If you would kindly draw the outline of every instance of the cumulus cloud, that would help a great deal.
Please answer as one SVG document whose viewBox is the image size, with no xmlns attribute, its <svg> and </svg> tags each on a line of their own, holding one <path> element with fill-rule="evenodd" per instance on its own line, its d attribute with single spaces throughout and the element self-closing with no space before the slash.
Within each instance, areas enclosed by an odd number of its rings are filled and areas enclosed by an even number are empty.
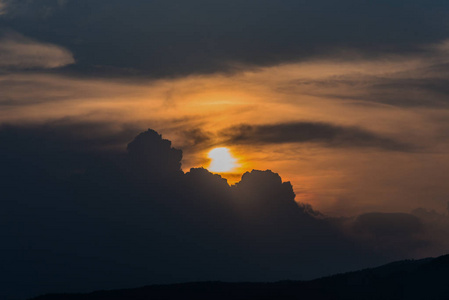
<svg viewBox="0 0 449 300">
<path fill-rule="evenodd" d="M 269 171 L 254 171 L 246 173 L 237 185 L 229 186 L 226 180 L 203 169 L 193 169 L 184 174 L 180 169 L 181 151 L 171 147 L 171 143 L 152 130 L 141 133 L 129 144 L 127 154 L 120 151 L 106 151 L 97 147 L 86 147 L 81 134 L 90 128 L 94 131 L 96 124 L 71 128 L 25 127 L 3 126 L 0 130 L 1 187 L 2 191 L 0 236 L 7 247 L 0 249 L 1 262 L 8 274 L 7 289 L 2 290 L 3 296 L 14 295 L 28 297 L 39 293 L 133 286 L 159 282 L 210 280 L 265 280 L 309 278 L 329 273 L 352 269 L 381 262 L 380 256 L 366 253 L 358 247 L 353 245 L 328 222 L 309 214 L 310 210 L 296 203 L 291 184 L 283 181 L 279 175 Z M 32 268 L 37 272 L 27 272 Z"/>
<path fill-rule="evenodd" d="M 171 147 L 171 142 L 161 138 L 163 137 L 153 130 L 149 130 L 140 134 L 130 143 L 129 143 L 127 148 L 130 158 L 136 163 L 136 167 L 151 170 L 152 173 L 157 173 L 160 177 L 163 174 L 176 174 L 177 172 L 181 172 L 182 151 Z"/>
<path fill-rule="evenodd" d="M 308 204 L 297 204 L 291 184 L 272 171 L 253 171 L 245 173 L 237 184 L 230 186 L 225 179 L 202 168 L 194 168 L 185 173 L 181 171 L 182 152 L 152 129 L 136 135 L 136 128 L 122 128 L 120 132 L 112 124 L 59 122 L 40 125 L 0 126 L 0 187 L 2 191 L 0 233 L 5 246 L 0 249 L 0 260 L 8 277 L 1 296 L 22 295 L 26 297 L 48 292 L 90 291 L 94 289 L 138 286 L 153 283 L 206 280 L 271 280 L 308 278 L 370 266 L 408 257 L 418 257 L 431 253 L 438 256 L 446 249 L 447 217 L 421 209 L 412 214 L 398 213 L 369 213 L 350 218 L 331 218 L 315 210 Z M 118 146 L 131 139 L 126 152 Z"/>
<path fill-rule="evenodd" d="M 433 220 L 447 220 L 442 217 L 435 218 L 421 209 L 412 214 L 396 213 L 368 213 L 352 218 L 330 218 L 313 209 L 310 205 L 296 203 L 292 185 L 273 172 L 255 170 L 245 173 L 237 184 L 230 186 L 225 179 L 202 168 L 194 168 L 185 173 L 181 171 L 182 152 L 152 129 L 142 132 L 133 139 L 135 128 L 122 128 L 120 135 L 111 124 L 59 122 L 41 125 L 1 126 L 0 131 L 0 187 L 2 191 L 0 234 L 6 246 L 0 249 L 1 262 L 8 274 L 7 288 L 2 291 L 5 297 L 13 294 L 27 297 L 46 292 L 63 292 L 135 286 L 161 282 L 208 280 L 270 280 L 307 278 L 365 267 L 407 257 L 415 257 L 427 253 L 442 254 L 446 230 Z M 116 147 L 125 140 L 132 140 L 125 151 Z M 27 272 L 33 267 L 37 272 Z"/>
<path fill-rule="evenodd" d="M 225 129 L 222 134 L 229 143 L 234 144 L 269 144 L 292 143 L 303 143 L 307 142 L 320 143 L 330 147 L 372 147 L 390 150 L 405 151 L 410 149 L 404 144 L 357 127 L 347 127 L 323 123 L 301 122 L 292 123 L 257 125 L 240 125 Z"/>
<path fill-rule="evenodd" d="M 0 37 L 0 69 L 48 69 L 62 67 L 74 63 L 75 61 L 71 52 L 54 44 L 44 43 L 31 39 L 17 33 L 7 32 Z"/>
</svg>

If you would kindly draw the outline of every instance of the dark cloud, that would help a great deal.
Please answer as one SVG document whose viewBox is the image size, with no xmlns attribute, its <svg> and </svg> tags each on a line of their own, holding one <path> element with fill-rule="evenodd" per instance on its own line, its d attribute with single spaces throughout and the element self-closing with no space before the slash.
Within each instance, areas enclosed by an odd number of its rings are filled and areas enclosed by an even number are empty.
<svg viewBox="0 0 449 300">
<path fill-rule="evenodd" d="M 6 124 L 0 125 L 0 129 L 2 134 L 3 147 L 16 147 L 22 151 L 35 151 L 26 147 L 21 147 L 21 143 L 33 142 L 40 146 L 35 150 L 42 149 L 53 151 L 57 148 L 65 149 L 66 151 L 95 153 L 100 151 L 124 152 L 123 147 L 141 130 L 132 124 L 114 124 L 109 122 L 93 121 L 81 121 L 70 118 L 57 119 L 59 120 L 50 121 L 40 124 L 32 124 L 14 125 Z M 17 135 L 23 137 L 23 139 L 17 139 Z"/>
<path fill-rule="evenodd" d="M 229 71 L 239 65 L 271 65 L 286 61 L 302 59 L 327 53 L 336 48 L 349 47 L 361 50 L 369 56 L 381 52 L 402 52 L 419 51 L 419 45 L 444 39 L 448 33 L 445 21 L 449 7 L 446 1 L 416 1 L 412 3 L 400 1 L 379 1 L 368 3 L 349 0 L 336 2 L 327 0 L 302 2 L 290 0 L 281 2 L 272 0 L 228 1 L 178 0 L 162 1 L 82 0 L 65 2 L 53 0 L 40 1 L 7 1 L 9 12 L 0 19 L 0 26 L 11 28 L 34 38 L 64 46 L 74 52 L 77 63 L 72 69 L 88 74 L 112 75 L 117 74 L 165 76 L 222 71 Z"/>
<path fill-rule="evenodd" d="M 390 236 L 396 238 L 398 238 L 416 233 L 422 230 L 422 225 L 419 219 L 411 214 L 401 213 L 367 213 L 357 217 L 353 225 L 356 232 L 369 234 L 378 237 Z"/>
<path fill-rule="evenodd" d="M 446 108 L 449 104 L 448 100 L 449 90 L 448 86 L 449 82 L 449 78 L 445 77 L 423 78 L 415 79 L 411 78 L 399 79 L 379 79 L 374 81 L 369 87 L 366 94 L 358 99 L 362 100 L 366 100 L 383 103 L 391 105 L 410 107 L 416 106 L 429 107 L 437 107 Z"/>
<path fill-rule="evenodd" d="M 142 172 L 150 172 L 162 176 L 166 174 L 171 175 L 182 172 L 181 169 L 182 151 L 171 147 L 171 142 L 161 138 L 163 137 L 156 132 L 148 129 L 148 131 L 140 134 L 130 143 L 129 143 L 127 148 L 129 157 L 134 163 L 135 169 L 142 168 Z"/>
<path fill-rule="evenodd" d="M 181 144 L 183 149 L 198 148 L 206 147 L 213 143 L 212 140 L 213 135 L 211 133 L 204 130 L 200 128 L 194 128 L 192 129 L 184 130 L 180 131 L 182 132 L 181 136 Z"/>
<path fill-rule="evenodd" d="M 374 251 L 381 253 L 388 253 L 391 255 L 399 257 L 411 257 L 437 255 L 437 251 L 429 253 L 428 249 L 436 250 L 438 246 L 435 239 L 431 238 L 432 233 L 423 222 L 423 219 L 413 214 L 405 213 L 370 212 L 362 214 L 356 217 L 336 219 L 332 221 L 334 225 L 341 228 L 352 239 Z"/>
<path fill-rule="evenodd" d="M 387 150 L 402 151 L 410 151 L 411 147 L 394 140 L 357 127 L 347 127 L 324 123 L 300 122 L 263 125 L 241 125 L 228 128 L 224 130 L 221 134 L 229 143 L 242 144 L 268 144 L 291 143 L 307 143 L 305 142 L 320 143 L 330 147 L 373 147 Z"/>
<path fill-rule="evenodd" d="M 447 217 L 433 214 L 421 209 L 411 214 L 371 213 L 352 218 L 330 218 L 314 210 L 310 205 L 296 203 L 292 185 L 270 170 L 246 172 L 237 184 L 230 186 L 225 179 L 202 168 L 192 169 L 185 174 L 181 169 L 182 152 L 172 147 L 171 143 L 152 129 L 139 134 L 128 145 L 126 153 L 116 147 L 132 134 L 133 129 L 118 130 L 109 124 L 59 122 L 53 124 L 0 127 L 0 188 L 2 192 L 0 206 L 0 236 L 4 246 L 0 248 L 0 262 L 3 268 L 1 299 L 13 299 L 51 292 L 71 292 L 139 286 L 148 284 L 206 280 L 247 281 L 309 278 L 360 268 L 415 255 L 419 250 L 437 246 L 436 251 L 442 251 L 447 230 Z"/>
<path fill-rule="evenodd" d="M 365 251 L 351 242 L 334 226 L 316 213 L 310 214 L 310 207 L 296 204 L 291 184 L 283 181 L 280 176 L 270 171 L 253 171 L 245 174 L 237 185 L 229 186 L 226 180 L 203 169 L 193 169 L 185 174 L 180 170 L 181 151 L 171 147 L 171 143 L 152 130 L 139 134 L 128 146 L 128 153 L 117 151 L 106 151 L 107 147 L 88 147 L 89 141 L 71 132 L 108 131 L 103 128 L 98 129 L 94 123 L 71 128 L 38 126 L 25 128 L 6 126 L 0 127 L 1 153 L 0 187 L 2 191 L 0 233 L 4 247 L 0 248 L 0 258 L 6 278 L 1 278 L 7 288 L 2 289 L 3 300 L 13 296 L 24 297 L 46 292 L 88 291 L 95 289 L 139 286 L 151 283 L 208 280 L 271 280 L 308 278 L 380 263 L 381 255 Z"/>
<path fill-rule="evenodd" d="M 440 253 L 446 253 L 449 246 L 449 242 L 447 239 L 449 232 L 449 214 L 447 213 L 443 214 L 430 210 L 423 208 L 417 208 L 410 213 L 419 218 L 423 224 L 424 230 L 424 234 L 427 241 L 432 244 L 432 249 L 425 254 L 435 256 Z"/>
</svg>

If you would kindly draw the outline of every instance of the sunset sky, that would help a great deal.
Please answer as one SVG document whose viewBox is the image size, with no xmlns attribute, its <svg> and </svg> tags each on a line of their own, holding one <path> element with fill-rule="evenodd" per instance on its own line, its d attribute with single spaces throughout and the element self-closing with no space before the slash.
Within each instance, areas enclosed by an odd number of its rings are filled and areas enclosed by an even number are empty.
<svg viewBox="0 0 449 300">
<path fill-rule="evenodd" d="M 54 137 L 62 137 L 73 148 L 100 153 L 125 153 L 127 144 L 148 128 L 155 130 L 182 152 L 182 170 L 186 173 L 192 168 L 204 167 L 226 178 L 230 184 L 238 183 L 242 175 L 252 170 L 271 170 L 293 185 L 297 203 L 308 204 L 327 218 L 352 218 L 367 213 L 409 213 L 419 211 L 443 218 L 439 224 L 448 225 L 449 174 L 449 2 L 441 0 L 429 1 L 380 1 L 214 0 L 154 0 L 0 0 L 0 121 L 2 129 L 47 130 Z M 221 153 L 234 168 L 222 173 L 211 165 L 210 150 L 223 148 Z M 448 243 L 439 239 L 439 246 L 419 253 L 432 254 L 443 252 Z M 449 226 L 437 232 L 448 232 Z M 11 149 L 3 147 L 4 154 Z"/>
<path fill-rule="evenodd" d="M 342 2 L 335 12 L 331 3 L 314 4 L 287 0 L 277 4 L 269 1 L 211 2 L 194 1 L 187 5 L 180 1 L 127 4 L 120 1 L 3 1 L 1 21 L 0 58 L 1 77 L 0 118 L 4 124 L 71 124 L 86 123 L 103 124 L 94 134 L 101 136 L 148 128 L 155 129 L 184 151 L 183 169 L 209 165 L 207 152 L 214 147 L 229 147 L 242 165 L 231 174 L 223 174 L 232 182 L 238 181 L 242 173 L 254 169 L 271 169 L 293 183 L 298 201 L 305 201 L 327 214 L 345 215 L 369 211 L 407 211 L 419 207 L 445 211 L 449 197 L 448 180 L 448 113 L 447 66 L 449 62 L 449 43 L 445 38 L 447 27 L 444 10 L 436 12 L 438 1 L 426 4 L 422 12 L 419 6 L 393 2 L 376 3 L 380 16 L 362 21 L 370 5 L 365 2 L 350 9 Z M 119 146 L 124 146 L 132 137 L 131 133 Z M 78 16 L 85 21 L 73 23 Z M 134 40 L 125 34 L 131 30 Z M 155 10 L 162 14 L 154 19 Z M 315 17 L 305 14 L 311 10 Z"/>
</svg>

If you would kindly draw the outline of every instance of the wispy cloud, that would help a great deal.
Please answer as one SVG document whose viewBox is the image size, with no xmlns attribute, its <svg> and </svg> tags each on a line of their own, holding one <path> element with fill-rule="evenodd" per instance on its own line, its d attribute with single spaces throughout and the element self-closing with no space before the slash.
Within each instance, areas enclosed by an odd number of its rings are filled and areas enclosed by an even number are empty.
<svg viewBox="0 0 449 300">
<path fill-rule="evenodd" d="M 53 44 L 41 42 L 29 38 L 14 32 L 6 32 L 0 39 L 0 68 L 5 69 L 48 69 L 62 67 L 71 64 L 75 62 L 73 55 L 70 51 L 62 47 Z"/>
<path fill-rule="evenodd" d="M 271 144 L 294 143 L 305 143 L 309 142 L 322 144 L 329 147 L 373 147 L 388 150 L 404 151 L 410 149 L 406 145 L 386 137 L 381 136 L 361 128 L 340 126 L 332 124 L 307 122 L 293 122 L 289 123 L 272 124 L 258 125 L 238 125 L 224 130 L 222 134 L 230 144 Z"/>
<path fill-rule="evenodd" d="M 6 14 L 7 10 L 6 11 L 7 7 L 7 4 L 2 0 L 0 0 L 0 16 Z"/>
</svg>

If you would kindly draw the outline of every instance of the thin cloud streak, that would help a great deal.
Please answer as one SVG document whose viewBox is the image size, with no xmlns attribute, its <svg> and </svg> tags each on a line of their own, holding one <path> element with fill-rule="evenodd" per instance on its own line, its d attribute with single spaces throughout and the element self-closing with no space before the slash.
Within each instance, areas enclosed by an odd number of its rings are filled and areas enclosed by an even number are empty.
<svg viewBox="0 0 449 300">
<path fill-rule="evenodd" d="M 300 122 L 294 123 L 287 123 L 264 125 L 239 125 L 223 130 L 222 134 L 228 144 L 270 144 L 293 143 L 320 143 L 327 147 L 372 147 L 386 150 L 401 151 L 408 151 L 412 149 L 406 145 L 388 138 L 380 136 L 368 131 L 355 127 L 346 127 L 323 123 Z"/>
<path fill-rule="evenodd" d="M 15 70 L 26 69 L 51 69 L 65 66 L 76 63 L 73 56 L 68 50 L 53 44 L 39 42 L 14 32 L 5 32 L 0 38 L 0 69 L 11 69 Z"/>
</svg>

